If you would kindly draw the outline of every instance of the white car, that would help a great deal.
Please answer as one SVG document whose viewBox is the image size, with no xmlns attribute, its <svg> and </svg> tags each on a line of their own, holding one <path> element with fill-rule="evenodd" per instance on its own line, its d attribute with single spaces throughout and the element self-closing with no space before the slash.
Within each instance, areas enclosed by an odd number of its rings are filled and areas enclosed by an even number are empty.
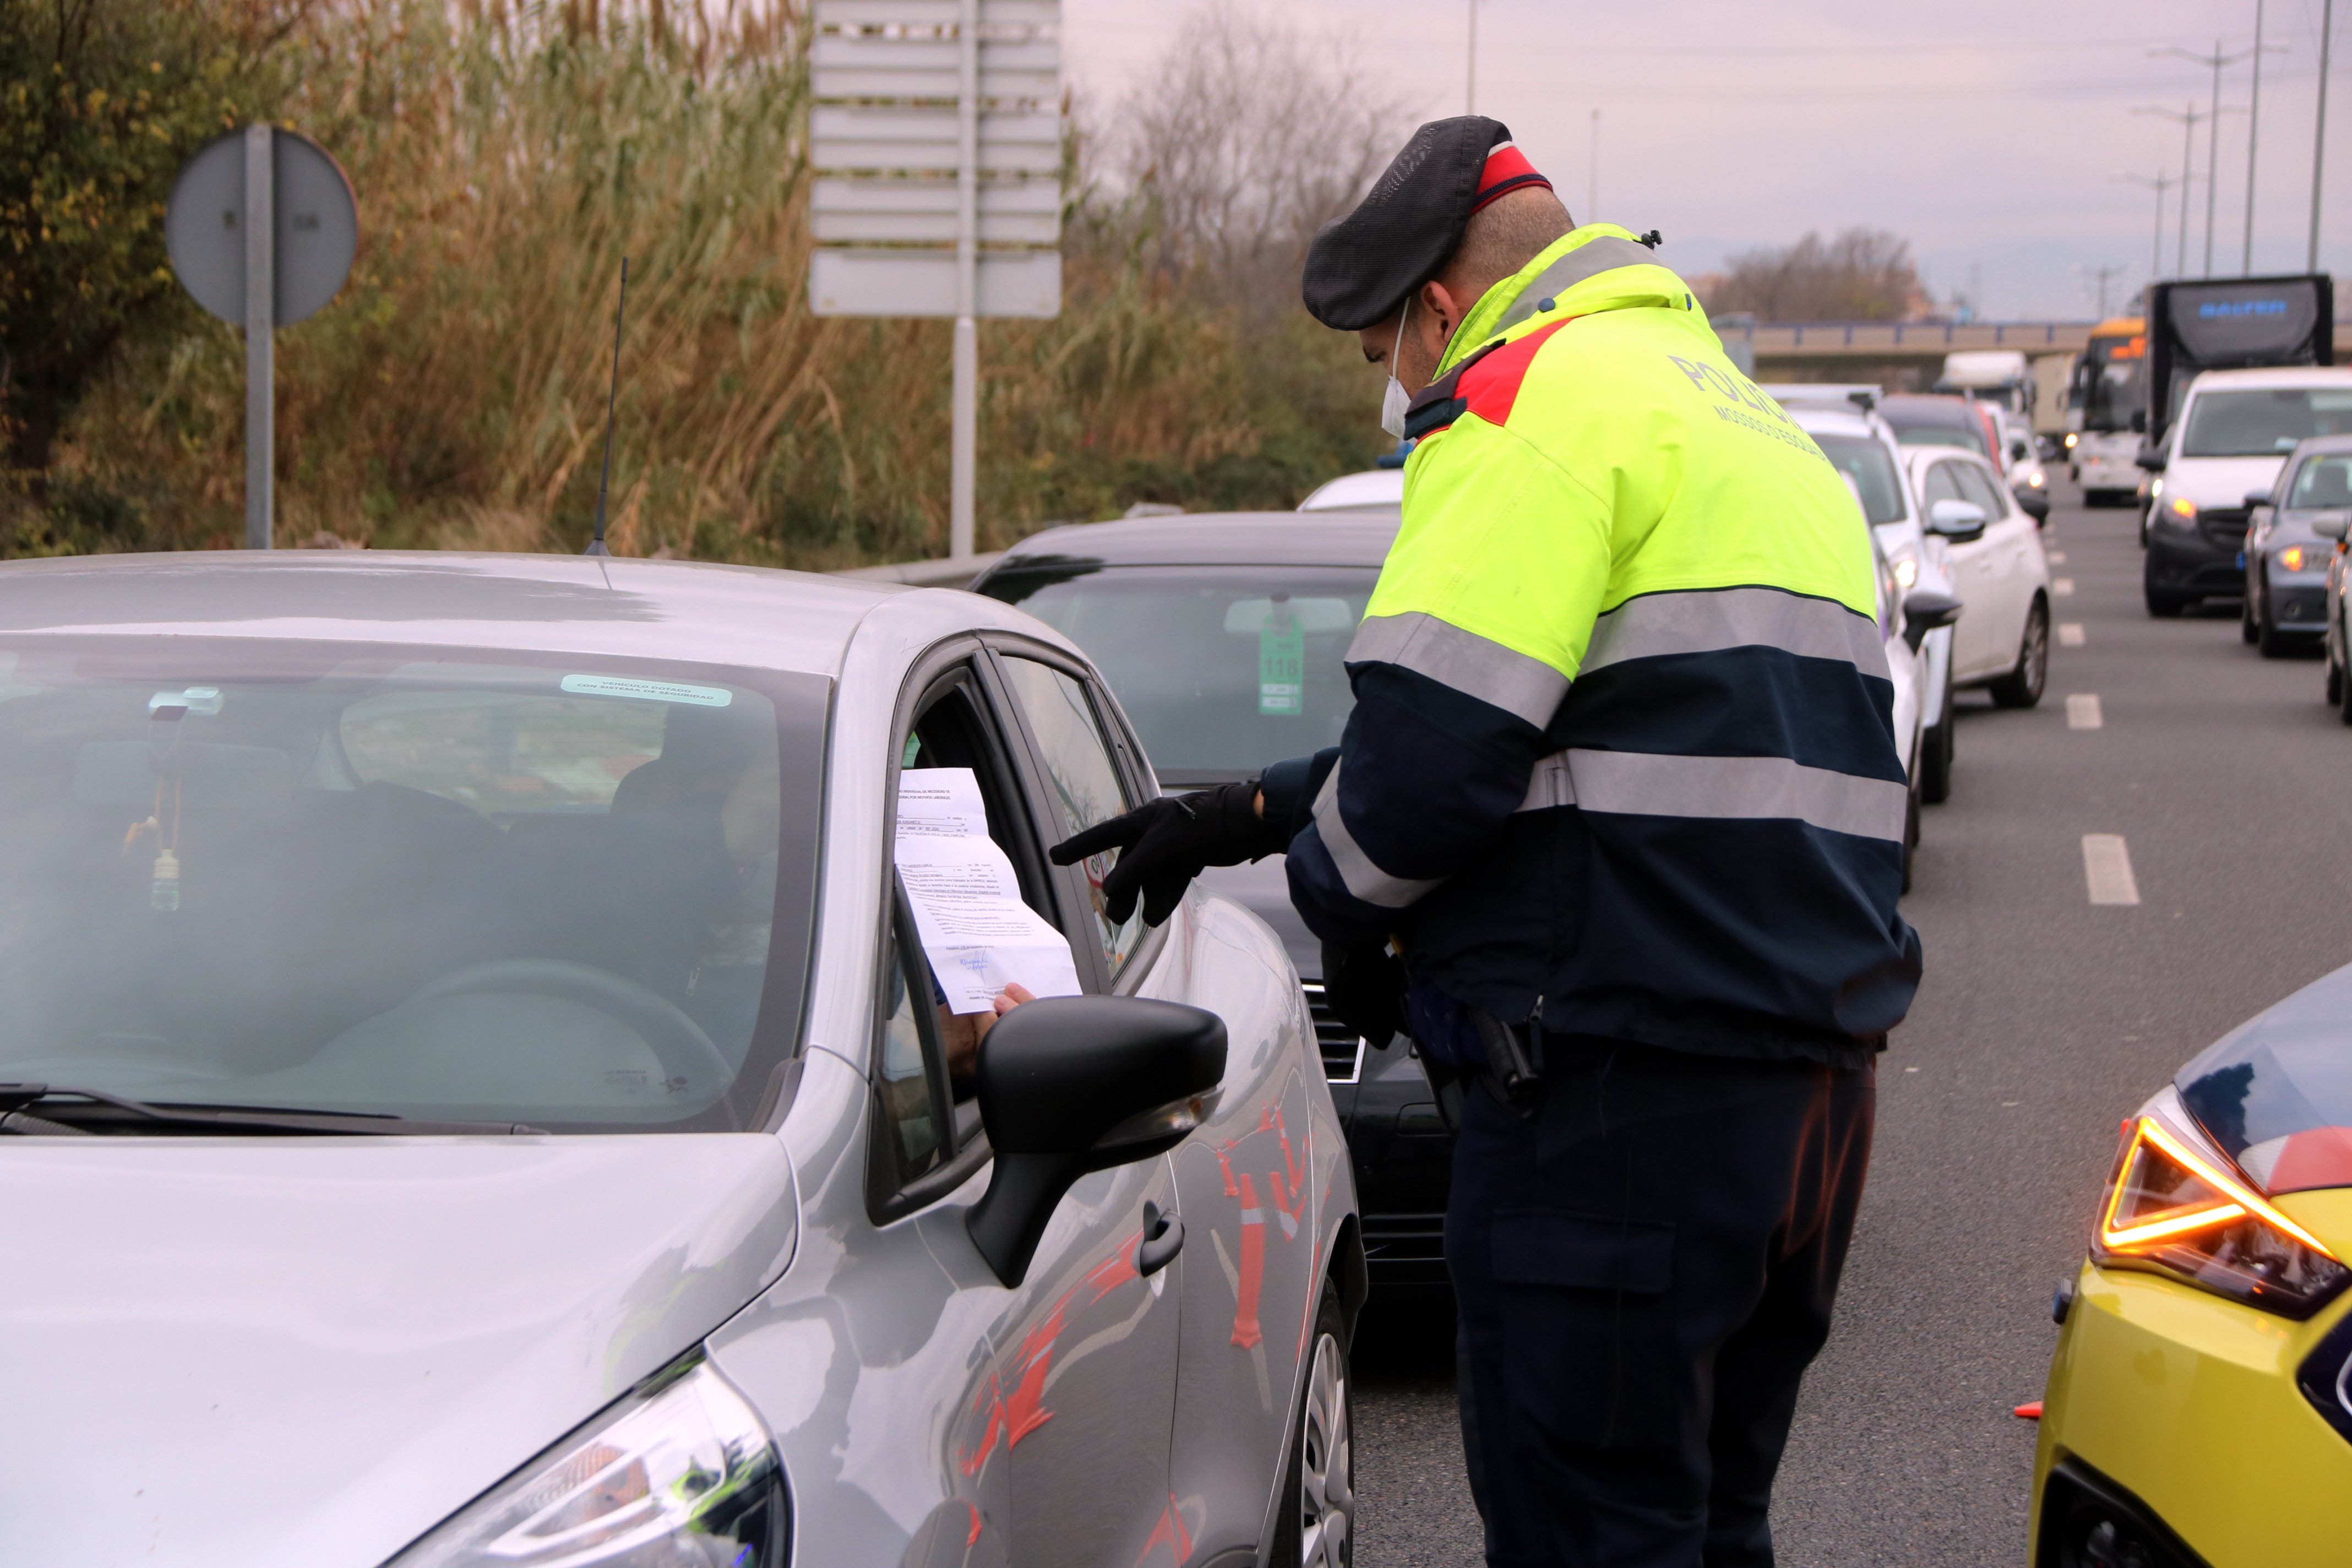
<svg viewBox="0 0 2352 1568">
<path fill-rule="evenodd" d="M 2245 589 L 2243 553 L 2251 504 L 2265 504 L 2288 455 L 2303 439 L 2352 433 L 2352 369 L 2305 367 L 2207 371 L 2192 381 L 2153 461 L 2160 466 L 2143 521 L 2145 600 L 2151 616 L 2172 616 L 2206 596 L 2239 599 Z"/>
<path fill-rule="evenodd" d="M 1401 459 L 1396 465 L 1343 475 L 1325 482 L 1300 502 L 1297 510 L 1301 511 L 1375 510 L 1402 508 L 1404 480 L 1403 466 Z"/>
<path fill-rule="evenodd" d="M 1953 680 L 1957 687 L 1984 687 L 2000 707 L 2032 708 L 2041 700 L 2046 679 L 2050 630 L 2050 575 L 2039 524 L 2021 506 L 1990 465 L 1972 452 L 1948 447 L 1920 447 L 1906 449 L 1911 479 L 1931 530 L 1949 539 L 1950 571 L 1958 595 L 1969 607 L 1953 637 Z"/>
<path fill-rule="evenodd" d="M 1787 386 L 1776 392 L 1786 411 L 1850 479 L 1891 571 L 1898 595 L 1922 590 L 1964 600 L 1949 570 L 1947 541 L 1927 531 L 1906 472 L 1904 451 L 1885 422 L 1843 397 L 1812 402 L 1802 386 Z M 1953 626 L 1946 625 L 1928 632 L 1920 650 L 1918 678 L 1920 737 L 1914 771 L 1921 801 L 1937 805 L 1948 797 L 1954 752 L 1951 710 Z M 1897 733 L 1908 741 L 1909 731 L 1898 725 Z M 1833 395 L 1847 389 L 1824 388 Z"/>
</svg>

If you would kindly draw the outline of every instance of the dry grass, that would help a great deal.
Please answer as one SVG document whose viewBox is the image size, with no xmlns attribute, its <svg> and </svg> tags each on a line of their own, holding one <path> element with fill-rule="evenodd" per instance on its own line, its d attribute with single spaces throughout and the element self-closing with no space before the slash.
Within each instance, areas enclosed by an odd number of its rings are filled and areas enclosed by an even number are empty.
<svg viewBox="0 0 2352 1568">
<path fill-rule="evenodd" d="M 383 546 L 578 549 L 593 507 L 618 260 L 632 258 L 610 517 L 614 550 L 819 567 L 943 552 L 946 530 L 949 326 L 940 321 L 818 320 L 806 310 L 805 11 L 795 5 L 648 8 L 600 17 L 593 5 L 324 0 L 283 47 L 292 89 L 277 112 L 342 159 L 362 204 L 362 256 L 337 300 L 278 340 L 280 540 L 326 533 Z M 1000 545 L 1049 520 L 1111 515 L 1137 499 L 1208 506 L 1286 505 L 1320 477 L 1362 464 L 1380 448 L 1373 389 L 1350 343 L 1313 327 L 1295 306 L 1246 311 L 1201 268 L 1170 267 L 1150 185 L 1117 202 L 1084 190 L 1073 142 L 1062 318 L 982 325 L 981 543 Z M 230 544 L 241 538 L 243 368 L 239 334 L 188 308 L 126 348 L 65 430 L 46 517 L 15 530 L 16 548 L 173 548 Z"/>
</svg>

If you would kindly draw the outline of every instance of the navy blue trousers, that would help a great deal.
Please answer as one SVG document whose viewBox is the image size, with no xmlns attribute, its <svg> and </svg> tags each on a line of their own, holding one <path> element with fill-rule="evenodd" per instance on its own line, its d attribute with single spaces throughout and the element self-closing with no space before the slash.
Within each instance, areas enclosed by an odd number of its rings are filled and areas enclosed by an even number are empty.
<svg viewBox="0 0 2352 1568">
<path fill-rule="evenodd" d="M 1769 1568 L 1773 1560 L 1768 1505 L 1804 1370 L 1823 1344 L 1865 1174 L 1874 1114 L 1874 1069 L 1704 1058 L 1632 1045 L 1555 1043 L 1538 1104 L 1522 1118 L 1475 1086 L 1465 1095 L 1444 1244 L 1459 1310 L 1458 1382 L 1469 1476 L 1495 1568 Z"/>
</svg>

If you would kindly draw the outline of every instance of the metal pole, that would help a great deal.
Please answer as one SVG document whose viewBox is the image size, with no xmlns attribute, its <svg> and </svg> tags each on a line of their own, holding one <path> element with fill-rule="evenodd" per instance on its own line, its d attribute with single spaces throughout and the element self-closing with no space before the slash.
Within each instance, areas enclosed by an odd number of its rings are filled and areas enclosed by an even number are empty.
<svg viewBox="0 0 2352 1568">
<path fill-rule="evenodd" d="M 2221 109 L 2219 94 L 2221 70 L 2225 59 L 2217 38 L 2213 58 L 2213 89 L 2209 131 L 2208 202 L 2205 227 L 2205 246 L 2202 275 L 2210 279 L 2212 275 L 2212 255 L 2218 188 L 2218 130 Z"/>
<path fill-rule="evenodd" d="M 980 0 L 961 0 L 959 35 L 960 55 L 958 203 L 958 312 L 954 326 L 951 403 L 951 499 L 950 555 L 953 560 L 970 559 L 975 552 L 977 356 L 975 313 L 977 309 L 977 192 L 979 74 L 978 62 Z"/>
<path fill-rule="evenodd" d="M 274 205 L 273 129 L 268 124 L 249 125 L 245 134 L 246 304 L 244 321 L 247 345 L 246 514 L 247 549 L 267 550 L 272 547 L 274 500 L 274 366 L 273 345 L 274 274 Z"/>
<path fill-rule="evenodd" d="M 2157 195 L 2154 240 L 2152 247 L 2151 281 L 2161 276 L 2161 231 L 2166 191 L 2169 183 L 2168 177 L 2160 173 L 2154 183 Z"/>
<path fill-rule="evenodd" d="M 2318 260 L 2321 205 L 2322 174 L 2330 42 L 2332 35 L 2332 0 L 2323 0 L 2323 22 L 2320 43 L 2319 82 L 2315 141 L 2310 226 L 2306 271 L 2316 273 Z"/>
<path fill-rule="evenodd" d="M 2256 0 L 2253 47 L 2252 51 L 2252 79 L 2249 108 L 2246 196 L 2243 246 L 2242 257 L 2242 276 L 2252 277 L 2251 260 L 2254 215 L 2256 163 L 2255 156 L 2258 129 L 2261 58 L 2263 54 L 2263 0 Z"/>
<path fill-rule="evenodd" d="M 1466 55 L 1465 94 L 1465 114 L 1475 114 L 1476 18 L 1478 0 L 1468 0 L 1468 20 Z"/>
</svg>

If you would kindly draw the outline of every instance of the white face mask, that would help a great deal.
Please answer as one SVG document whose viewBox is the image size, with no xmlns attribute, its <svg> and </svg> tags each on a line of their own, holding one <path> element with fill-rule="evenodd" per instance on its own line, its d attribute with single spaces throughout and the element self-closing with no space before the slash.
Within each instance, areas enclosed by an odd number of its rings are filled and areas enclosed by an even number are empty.
<svg viewBox="0 0 2352 1568">
<path fill-rule="evenodd" d="M 1404 328 L 1409 320 L 1411 299 L 1409 294 L 1401 315 L 1398 333 L 1388 360 L 1388 378 L 1383 395 L 1380 427 L 1392 438 L 1402 441 L 1405 437 L 1407 413 L 1411 399 L 1396 377 L 1396 366 L 1404 344 Z"/>
</svg>

